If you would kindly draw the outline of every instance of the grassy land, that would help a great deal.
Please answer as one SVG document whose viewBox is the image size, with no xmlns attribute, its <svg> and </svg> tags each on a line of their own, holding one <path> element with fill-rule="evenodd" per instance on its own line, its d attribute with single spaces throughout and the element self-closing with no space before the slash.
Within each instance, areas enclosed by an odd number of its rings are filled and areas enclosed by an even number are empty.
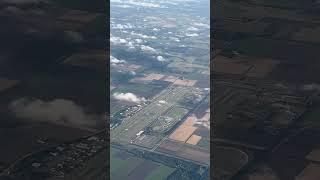
<svg viewBox="0 0 320 180">
<path fill-rule="evenodd" d="M 163 89 L 163 87 L 155 85 L 147 84 L 129 83 L 127 84 L 124 85 L 126 86 L 121 86 L 113 90 L 112 93 L 116 92 L 121 93 L 126 93 L 130 92 L 136 94 L 140 96 L 147 97 L 151 95 L 155 94 L 156 91 L 160 92 L 161 89 Z"/>
<path fill-rule="evenodd" d="M 209 149 L 210 147 L 210 139 L 208 138 L 202 138 L 197 145 L 206 149 Z"/>
<path fill-rule="evenodd" d="M 175 169 L 171 168 L 167 166 L 162 165 L 159 167 L 150 174 L 146 179 L 147 180 L 164 180 L 173 172 L 174 172 Z"/>
<path fill-rule="evenodd" d="M 131 172 L 131 171 L 144 161 L 145 160 L 133 157 L 130 157 L 126 159 L 121 159 L 116 155 L 121 152 L 117 149 L 111 148 L 110 155 L 110 173 L 111 179 L 125 179 L 125 176 L 127 176 L 127 173 Z"/>
<path fill-rule="evenodd" d="M 136 157 L 130 155 L 120 151 L 120 150 L 113 148 L 111 148 L 110 155 L 110 175 L 112 180 L 125 179 L 123 180 L 128 179 L 130 173 L 131 173 L 137 168 L 145 162 L 149 160 L 144 159 Z M 172 173 L 175 169 L 164 165 L 159 165 L 154 169 L 150 172 L 146 172 L 144 173 L 149 173 L 145 179 L 148 180 L 163 180 Z M 122 160 L 119 156 L 119 154 L 124 154 L 125 157 Z M 158 164 L 153 162 L 152 162 L 150 161 L 151 164 Z"/>
<path fill-rule="evenodd" d="M 172 118 L 178 120 L 182 119 L 188 112 L 189 110 L 186 109 L 181 107 L 174 107 L 168 111 L 165 116 L 171 117 Z"/>
</svg>

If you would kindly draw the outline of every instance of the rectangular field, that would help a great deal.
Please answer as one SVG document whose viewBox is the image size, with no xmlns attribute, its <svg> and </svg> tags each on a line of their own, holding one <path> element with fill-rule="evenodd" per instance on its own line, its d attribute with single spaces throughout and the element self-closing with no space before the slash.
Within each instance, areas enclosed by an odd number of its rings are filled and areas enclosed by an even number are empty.
<svg viewBox="0 0 320 180">
<path fill-rule="evenodd" d="M 210 162 L 210 151 L 207 149 L 200 148 L 197 146 L 193 146 L 188 144 L 182 143 L 178 143 L 168 139 L 164 141 L 163 141 L 160 146 L 155 150 L 162 153 L 169 154 L 175 156 L 192 161 L 196 163 L 205 164 L 209 164 Z"/>
<path fill-rule="evenodd" d="M 180 127 L 169 136 L 169 138 L 174 140 L 184 142 L 188 140 L 189 138 L 197 128 L 192 126 L 187 126 L 181 125 Z"/>
<path fill-rule="evenodd" d="M 202 138 L 201 136 L 196 135 L 192 135 L 187 141 L 186 143 L 193 145 L 197 145 L 198 143 Z"/>
<path fill-rule="evenodd" d="M 175 171 L 175 169 L 152 161 L 143 159 L 138 157 L 136 157 L 122 150 L 117 149 L 115 148 L 111 148 L 110 151 L 110 173 L 111 179 L 119 179 L 142 180 L 155 180 L 160 179 L 158 180 L 166 179 L 171 173 Z"/>
</svg>

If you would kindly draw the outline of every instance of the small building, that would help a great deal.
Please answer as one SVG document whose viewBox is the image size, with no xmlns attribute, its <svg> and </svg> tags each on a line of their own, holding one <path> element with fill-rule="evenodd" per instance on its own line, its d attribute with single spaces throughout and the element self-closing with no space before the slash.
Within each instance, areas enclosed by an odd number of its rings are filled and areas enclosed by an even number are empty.
<svg viewBox="0 0 320 180">
<path fill-rule="evenodd" d="M 141 131 L 135 135 L 139 136 L 142 135 L 144 132 L 145 131 Z"/>
</svg>

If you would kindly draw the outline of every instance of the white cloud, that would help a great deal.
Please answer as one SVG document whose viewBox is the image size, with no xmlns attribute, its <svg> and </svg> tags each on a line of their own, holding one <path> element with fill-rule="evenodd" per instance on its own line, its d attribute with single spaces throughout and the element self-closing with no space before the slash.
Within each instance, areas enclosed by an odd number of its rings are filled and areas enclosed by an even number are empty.
<svg viewBox="0 0 320 180">
<path fill-rule="evenodd" d="M 141 0 L 130 0 L 126 1 L 127 3 L 128 4 L 138 6 L 153 8 L 157 8 L 161 7 L 160 5 L 155 3 L 149 2 L 141 2 Z"/>
<path fill-rule="evenodd" d="M 169 37 L 169 39 L 177 42 L 180 42 L 180 39 L 176 37 Z"/>
<path fill-rule="evenodd" d="M 143 97 L 139 97 L 132 93 L 114 93 L 113 96 L 116 99 L 122 101 L 126 101 L 131 102 L 138 103 L 146 101 L 147 100 Z"/>
<path fill-rule="evenodd" d="M 132 31 L 131 34 L 131 35 L 140 37 L 146 39 L 157 39 L 157 37 L 153 36 L 143 35 L 145 34 L 136 33 Z"/>
<path fill-rule="evenodd" d="M 199 29 L 195 27 L 190 27 L 186 29 L 189 31 L 199 31 Z"/>
<path fill-rule="evenodd" d="M 122 3 L 120 4 L 128 6 L 131 5 L 138 6 L 142 7 L 155 8 L 163 7 L 159 4 L 155 3 L 149 1 L 149 2 L 144 1 L 140 0 L 124 0 L 126 1 L 118 0 L 111 0 L 112 3 Z"/>
<path fill-rule="evenodd" d="M 200 36 L 196 33 L 186 33 L 186 36 L 191 37 L 193 37 Z"/>
<path fill-rule="evenodd" d="M 131 42 L 128 42 L 127 46 L 131 49 L 135 49 L 135 47 L 134 43 L 130 41 Z"/>
<path fill-rule="evenodd" d="M 127 38 L 125 39 L 118 37 L 112 36 L 110 37 L 110 41 L 112 44 L 119 45 L 124 45 L 128 47 L 130 48 L 128 49 L 135 49 L 135 45 L 133 41 L 129 41 L 131 40 L 131 38 Z"/>
<path fill-rule="evenodd" d="M 110 38 L 110 42 L 114 44 L 126 44 L 127 42 L 127 40 L 125 39 L 123 39 L 119 37 L 111 36 Z"/>
<path fill-rule="evenodd" d="M 210 28 L 210 25 L 202 23 L 194 23 L 193 25 L 200 27 L 209 28 Z"/>
<path fill-rule="evenodd" d="M 131 29 L 135 27 L 129 23 L 125 24 L 115 24 L 117 25 L 113 24 L 111 25 L 111 29 Z"/>
<path fill-rule="evenodd" d="M 110 2 L 117 3 L 122 3 L 124 1 L 120 0 L 110 0 Z"/>
<path fill-rule="evenodd" d="M 160 31 L 160 29 L 156 28 L 151 29 L 154 31 Z"/>
<path fill-rule="evenodd" d="M 120 60 L 111 55 L 110 56 L 110 63 L 113 65 L 124 63 L 127 61 L 124 60 Z"/>
<path fill-rule="evenodd" d="M 157 60 L 161 62 L 166 61 L 165 58 L 164 58 L 161 56 L 157 56 Z"/>
<path fill-rule="evenodd" d="M 113 5 L 111 6 L 122 8 L 132 8 L 132 6 L 124 4 L 122 5 Z"/>
<path fill-rule="evenodd" d="M 152 53 L 157 53 L 157 51 L 153 48 L 149 46 L 143 45 L 140 46 L 140 47 L 142 51 Z"/>
<path fill-rule="evenodd" d="M 159 3 L 164 4 L 175 5 L 175 6 L 179 4 L 175 2 L 165 1 L 159 1 Z"/>
<path fill-rule="evenodd" d="M 144 41 L 141 39 L 136 39 L 134 40 L 138 43 L 142 43 Z"/>
<path fill-rule="evenodd" d="M 100 118 L 100 115 L 90 113 L 86 112 L 84 108 L 79 105 L 75 104 L 73 101 L 64 99 L 57 99 L 50 101 L 46 101 L 39 99 L 33 99 L 21 98 L 10 103 L 9 106 L 10 111 L 17 117 L 30 120 L 31 121 L 37 121 L 68 125 L 76 127 L 89 128 L 94 126 L 96 121 Z"/>
<path fill-rule="evenodd" d="M 127 40 L 125 39 L 120 38 L 119 41 L 119 43 L 124 44 L 128 43 L 127 42 Z"/>
</svg>

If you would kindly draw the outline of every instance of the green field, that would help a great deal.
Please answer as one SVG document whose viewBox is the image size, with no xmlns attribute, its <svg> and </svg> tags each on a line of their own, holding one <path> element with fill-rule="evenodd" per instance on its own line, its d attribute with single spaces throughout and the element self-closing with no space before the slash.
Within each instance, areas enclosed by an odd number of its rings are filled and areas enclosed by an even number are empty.
<svg viewBox="0 0 320 180">
<path fill-rule="evenodd" d="M 144 161 L 145 160 L 134 157 L 130 157 L 125 159 L 119 159 L 121 158 L 117 157 L 117 153 L 120 153 L 120 151 L 116 149 L 112 148 L 111 147 L 110 154 L 110 173 L 111 179 L 117 180 L 118 179 L 123 179 L 128 175 L 127 173 L 131 171 Z"/>
<path fill-rule="evenodd" d="M 171 173 L 175 171 L 175 169 L 161 164 L 140 158 L 134 156 L 121 150 L 119 150 L 115 148 L 111 148 L 110 151 L 110 174 L 111 180 L 124 180 L 128 179 L 132 180 L 165 180 Z M 138 168 L 144 168 L 140 166 L 145 166 L 145 164 L 149 164 L 151 166 L 155 166 L 149 171 L 145 171 L 146 174 L 141 174 L 140 177 L 144 177 L 145 178 L 139 179 L 136 178 L 132 179 L 132 177 L 131 177 Z M 123 155 L 123 157 L 120 156 Z"/>
<path fill-rule="evenodd" d="M 205 94 L 201 91 L 193 89 L 190 89 L 185 96 L 185 97 L 179 100 L 178 99 L 178 103 L 179 105 L 188 109 L 191 109 L 197 105 L 202 99 L 203 98 L 205 97 Z"/>
<path fill-rule="evenodd" d="M 147 176 L 146 180 L 163 180 L 167 178 L 170 174 L 174 172 L 175 169 L 171 168 L 167 166 L 161 165 L 160 167 L 155 170 L 150 174 L 148 175 L 150 176 Z"/>
<path fill-rule="evenodd" d="M 127 83 L 123 86 L 121 86 L 113 90 L 112 93 L 118 92 L 119 93 L 125 93 L 130 92 L 135 94 L 139 96 L 147 97 L 155 95 L 156 93 L 161 91 L 163 88 L 163 87 L 159 85 L 147 84 L 131 83 Z"/>
<path fill-rule="evenodd" d="M 202 138 L 197 145 L 206 149 L 210 149 L 210 139 L 208 138 Z"/>
<path fill-rule="evenodd" d="M 165 115 L 165 116 L 170 117 L 176 120 L 180 120 L 187 114 L 189 110 L 185 109 L 186 108 L 178 107 L 175 106 L 171 108 Z"/>
<path fill-rule="evenodd" d="M 192 72 L 196 70 L 206 70 L 208 69 L 208 65 L 201 65 L 193 63 L 187 63 L 184 61 L 182 61 L 178 60 L 180 61 L 175 61 L 169 64 L 168 65 L 167 67 L 178 71 L 181 72 L 188 73 Z"/>
</svg>

